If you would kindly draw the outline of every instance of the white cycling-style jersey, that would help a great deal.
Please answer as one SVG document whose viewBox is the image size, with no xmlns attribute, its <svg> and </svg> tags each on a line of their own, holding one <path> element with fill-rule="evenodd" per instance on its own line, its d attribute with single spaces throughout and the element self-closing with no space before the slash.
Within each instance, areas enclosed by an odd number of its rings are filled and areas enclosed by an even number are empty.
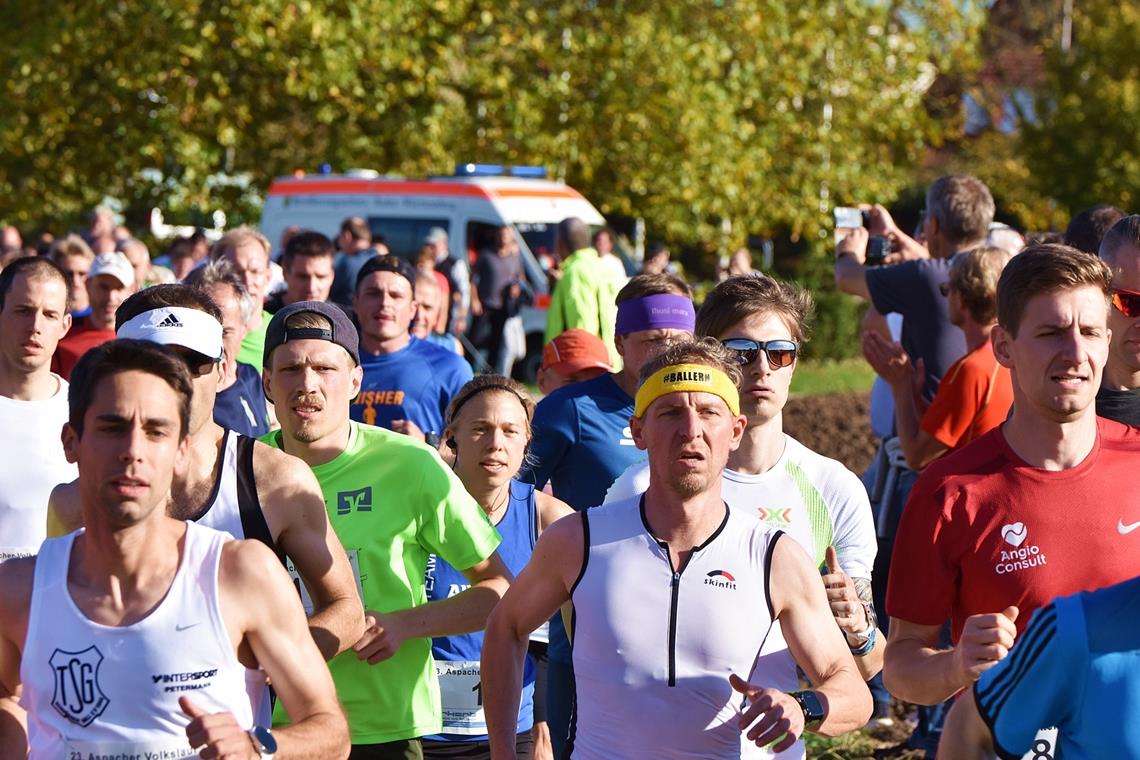
<svg viewBox="0 0 1140 760">
<path fill-rule="evenodd" d="M 729 675 L 749 672 L 773 623 L 768 584 L 771 550 L 781 533 L 726 507 L 722 524 L 706 542 L 693 549 L 685 565 L 674 571 L 667 548 L 652 535 L 639 496 L 582 512 L 586 548 L 581 573 L 573 589 L 573 661 L 576 683 L 576 714 L 570 738 L 573 760 L 647 757 L 660 758 L 740 758 L 743 737 L 737 724 L 744 698 L 730 687 Z"/>
<path fill-rule="evenodd" d="M 870 579 L 877 551 L 877 543 L 873 518 L 866 491 L 858 477 L 839 462 L 816 453 L 786 434 L 784 451 L 775 465 L 766 472 L 756 475 L 725 469 L 721 494 L 730 508 L 772 527 L 785 531 L 799 543 L 818 566 L 823 564 L 827 546 L 835 546 L 841 567 L 850 577 Z M 800 688 L 796 664 L 789 651 L 777 621 L 763 648 L 752 672 L 752 681 L 789 692 Z M 640 463 L 630 467 L 615 482 L 606 496 L 606 504 L 641 493 L 649 487 L 649 463 Z M 776 755 L 783 760 L 792 760 L 806 756 L 801 740 L 793 747 Z M 746 743 L 744 755 L 750 758 L 773 757 L 771 753 Z"/>
<path fill-rule="evenodd" d="M 231 712 L 242 727 L 252 727 L 253 717 L 246 689 L 246 668 L 238 661 L 219 606 L 218 571 L 222 548 L 230 536 L 188 522 L 182 558 L 166 596 L 145 618 L 127 626 L 105 626 L 89 620 L 73 601 L 67 582 L 72 547 L 78 532 L 43 542 L 36 562 L 27 634 L 21 662 L 22 705 L 27 712 L 30 760 L 70 760 L 74 758 L 177 758 L 198 756 L 190 746 L 184 729 L 190 720 L 177 703 L 183 693 L 208 713 Z"/>
</svg>

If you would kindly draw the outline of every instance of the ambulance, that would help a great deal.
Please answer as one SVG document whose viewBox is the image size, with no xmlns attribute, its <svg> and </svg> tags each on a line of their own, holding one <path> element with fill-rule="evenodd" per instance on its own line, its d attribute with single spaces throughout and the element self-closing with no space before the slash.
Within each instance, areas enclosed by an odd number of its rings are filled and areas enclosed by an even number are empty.
<svg viewBox="0 0 1140 760">
<path fill-rule="evenodd" d="M 454 175 L 414 179 L 380 175 L 372 170 L 351 170 L 343 174 L 324 173 L 278 178 L 270 184 L 259 229 L 275 244 L 290 225 L 315 230 L 335 239 L 343 219 L 354 215 L 366 219 L 374 237 L 383 236 L 391 252 L 412 261 L 430 230 L 436 226 L 448 232 L 451 256 L 473 258 L 479 250 L 493 244 L 499 226 L 510 223 L 517 231 L 527 280 L 535 296 L 533 304 L 521 312 L 527 340 L 527 358 L 516 365 L 516 375 L 532 382 L 540 363 L 549 294 L 546 274 L 539 261 L 553 256 L 557 224 L 566 217 L 577 217 L 595 229 L 607 224 L 600 212 L 581 194 L 564 183 L 547 179 L 543 167 L 464 164 L 457 166 Z M 623 251 L 622 258 L 629 272 L 633 266 Z"/>
</svg>

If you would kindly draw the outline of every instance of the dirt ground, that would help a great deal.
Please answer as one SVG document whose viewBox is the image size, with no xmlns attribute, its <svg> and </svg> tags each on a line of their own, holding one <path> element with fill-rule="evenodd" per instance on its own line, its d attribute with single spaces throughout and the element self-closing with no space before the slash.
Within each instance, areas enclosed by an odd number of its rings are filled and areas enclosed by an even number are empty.
<svg viewBox="0 0 1140 760">
<path fill-rule="evenodd" d="M 876 450 L 876 440 L 871 433 L 869 419 L 869 393 L 845 393 L 794 397 L 788 401 L 783 411 L 784 431 L 812 450 L 840 461 L 856 474 L 861 474 L 871 462 Z"/>
</svg>

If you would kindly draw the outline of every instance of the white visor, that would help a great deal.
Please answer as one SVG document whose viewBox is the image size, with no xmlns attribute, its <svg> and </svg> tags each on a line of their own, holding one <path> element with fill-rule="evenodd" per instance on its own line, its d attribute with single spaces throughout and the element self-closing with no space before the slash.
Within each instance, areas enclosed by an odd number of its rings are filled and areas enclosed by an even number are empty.
<svg viewBox="0 0 1140 760">
<path fill-rule="evenodd" d="M 138 315 L 121 326 L 116 333 L 118 338 L 143 340 L 165 345 L 174 345 L 195 351 L 211 359 L 221 360 L 223 356 L 222 325 L 217 319 L 200 310 L 183 307 L 160 307 Z"/>
</svg>

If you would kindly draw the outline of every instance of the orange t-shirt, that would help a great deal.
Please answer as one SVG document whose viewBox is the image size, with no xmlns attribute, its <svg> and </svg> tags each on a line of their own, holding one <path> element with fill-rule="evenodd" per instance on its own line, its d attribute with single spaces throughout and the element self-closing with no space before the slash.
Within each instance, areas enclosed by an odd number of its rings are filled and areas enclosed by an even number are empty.
<svg viewBox="0 0 1140 760">
<path fill-rule="evenodd" d="M 942 379 L 934 399 L 921 419 L 921 429 L 951 449 L 955 449 L 979 437 L 1005 421 L 1013 401 L 1011 377 L 1009 371 L 998 363 L 993 353 L 991 343 L 987 340 L 984 344 L 968 353 L 952 365 Z"/>
</svg>

